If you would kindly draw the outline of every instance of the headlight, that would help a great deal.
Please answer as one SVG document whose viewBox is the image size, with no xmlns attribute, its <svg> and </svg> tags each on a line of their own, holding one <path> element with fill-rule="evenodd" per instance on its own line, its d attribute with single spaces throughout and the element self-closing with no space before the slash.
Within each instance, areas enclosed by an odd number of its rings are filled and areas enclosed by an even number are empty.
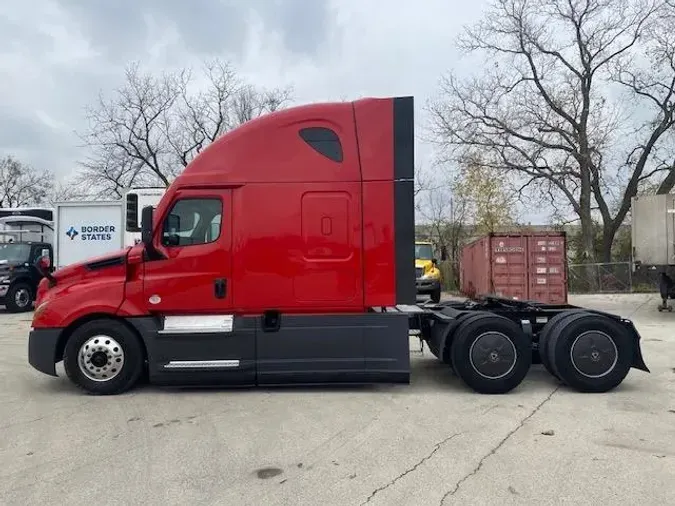
<svg viewBox="0 0 675 506">
<path fill-rule="evenodd" d="M 49 301 L 47 301 L 40 303 L 35 309 L 33 315 L 33 321 L 34 321 L 43 313 L 47 306 L 48 302 Z"/>
<path fill-rule="evenodd" d="M 0 283 L 7 283 L 9 280 L 9 276 L 0 276 Z"/>
</svg>

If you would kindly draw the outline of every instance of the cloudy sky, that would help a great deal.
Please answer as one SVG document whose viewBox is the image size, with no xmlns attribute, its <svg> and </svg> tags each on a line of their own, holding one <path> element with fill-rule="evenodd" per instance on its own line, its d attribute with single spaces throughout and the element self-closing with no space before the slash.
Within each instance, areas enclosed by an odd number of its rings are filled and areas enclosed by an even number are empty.
<svg viewBox="0 0 675 506">
<path fill-rule="evenodd" d="M 99 91 L 109 92 L 121 83 L 124 66 L 136 59 L 148 70 L 198 66 L 201 59 L 216 56 L 231 61 L 245 78 L 264 86 L 293 85 L 296 102 L 404 94 L 416 96 L 418 133 L 422 133 L 424 102 L 435 93 L 438 79 L 445 70 L 463 65 L 453 44 L 463 25 L 477 20 L 487 0 L 460 3 L 443 0 L 195 0 L 5 0 L 0 3 L 0 156 L 11 154 L 35 166 L 50 169 L 60 176 L 71 174 L 85 154 L 75 133 L 85 130 L 84 106 L 94 102 Z M 428 165 L 432 157 L 431 147 L 419 142 L 417 162 Z"/>
</svg>

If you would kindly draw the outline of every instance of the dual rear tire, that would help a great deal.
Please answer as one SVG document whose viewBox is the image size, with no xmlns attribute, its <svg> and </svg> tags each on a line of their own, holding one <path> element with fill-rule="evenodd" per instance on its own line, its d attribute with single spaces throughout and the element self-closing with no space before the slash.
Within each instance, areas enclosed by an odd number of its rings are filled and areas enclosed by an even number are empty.
<svg viewBox="0 0 675 506">
<path fill-rule="evenodd" d="M 559 314 L 548 322 L 540 334 L 539 341 L 539 353 L 544 367 L 555 377 L 568 386 L 580 392 L 599 393 L 610 391 L 620 384 L 626 377 L 631 367 L 633 356 L 633 343 L 630 334 L 618 323 L 607 317 L 582 310 L 575 310 Z"/>
<path fill-rule="evenodd" d="M 598 393 L 612 390 L 624 380 L 631 368 L 633 351 L 632 337 L 619 323 L 607 317 L 582 310 L 571 310 L 554 316 L 544 327 L 539 335 L 539 353 L 544 367 L 557 379 L 577 391 Z M 488 394 L 504 394 L 516 388 L 525 378 L 532 364 L 532 344 L 519 325 L 507 318 L 487 312 L 477 312 L 462 316 L 452 334 L 450 343 L 443 358 L 465 384 L 477 392 Z"/>
</svg>

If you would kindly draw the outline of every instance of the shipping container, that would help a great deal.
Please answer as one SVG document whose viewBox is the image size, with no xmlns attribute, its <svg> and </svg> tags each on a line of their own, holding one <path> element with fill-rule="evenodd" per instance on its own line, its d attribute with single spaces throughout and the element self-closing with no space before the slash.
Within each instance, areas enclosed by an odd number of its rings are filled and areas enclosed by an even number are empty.
<svg viewBox="0 0 675 506">
<path fill-rule="evenodd" d="M 519 300 L 529 300 L 553 304 L 567 303 L 567 253 L 566 234 L 562 232 L 546 232 L 542 233 L 495 233 L 473 241 L 463 248 L 460 266 L 460 284 L 463 294 L 469 297 L 489 294 Z"/>
</svg>

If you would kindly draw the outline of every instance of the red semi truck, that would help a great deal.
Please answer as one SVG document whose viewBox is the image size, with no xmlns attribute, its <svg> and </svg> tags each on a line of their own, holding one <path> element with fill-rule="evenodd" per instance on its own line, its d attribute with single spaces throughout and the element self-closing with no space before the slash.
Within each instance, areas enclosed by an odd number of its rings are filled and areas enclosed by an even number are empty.
<svg viewBox="0 0 675 506">
<path fill-rule="evenodd" d="M 298 106 L 258 118 L 222 136 L 199 155 L 169 187 L 156 208 L 142 209 L 142 243 L 121 251 L 47 273 L 45 260 L 37 262 L 48 276 L 40 283 L 28 346 L 29 364 L 45 374 L 56 376 L 56 364 L 62 361 L 68 378 L 91 394 L 117 394 L 132 388 L 144 375 L 154 384 L 185 386 L 202 384 L 239 386 L 350 383 L 409 383 L 410 374 L 410 335 L 416 335 L 470 387 L 481 393 L 505 393 L 519 385 L 533 362 L 541 361 L 549 371 L 576 391 L 607 392 L 623 381 L 631 367 L 649 372 L 641 356 L 640 336 L 631 322 L 618 316 L 567 305 L 550 305 L 485 296 L 477 300 L 416 305 L 414 254 L 414 109 L 412 96 Z"/>
</svg>

